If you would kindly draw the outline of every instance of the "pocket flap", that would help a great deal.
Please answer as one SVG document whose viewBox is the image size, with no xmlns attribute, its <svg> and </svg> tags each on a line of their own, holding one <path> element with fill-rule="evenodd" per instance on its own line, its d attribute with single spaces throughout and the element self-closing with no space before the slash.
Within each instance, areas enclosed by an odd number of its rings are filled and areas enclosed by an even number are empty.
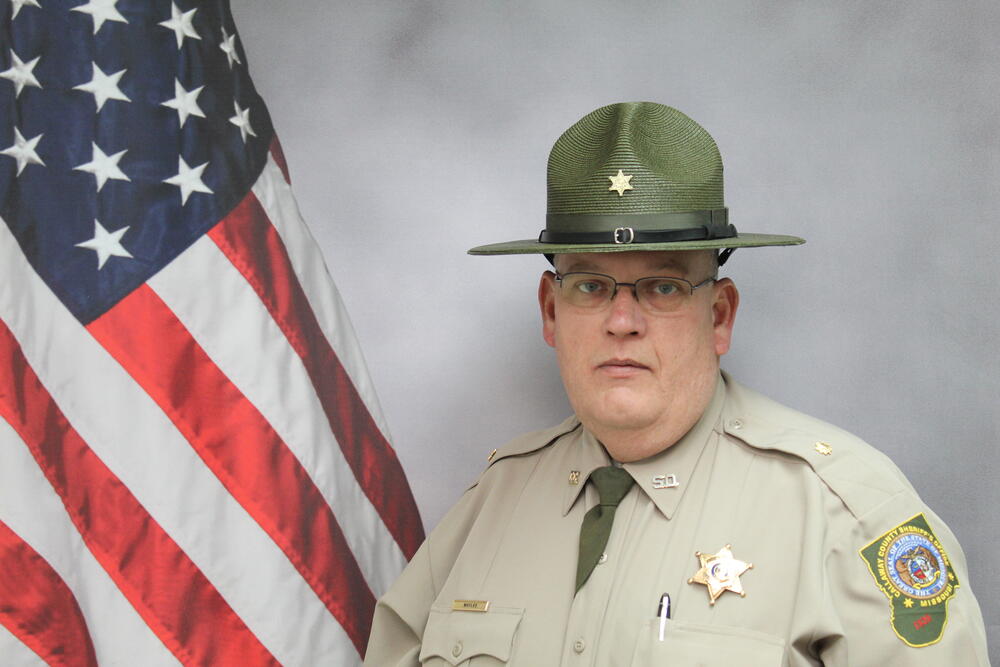
<svg viewBox="0 0 1000 667">
<path fill-rule="evenodd" d="M 455 611 L 449 608 L 433 606 L 424 633 L 419 658 L 421 662 L 434 657 L 440 658 L 455 666 L 478 655 L 489 655 L 505 663 L 510 657 L 514 635 L 524 613 L 522 608 L 490 606 L 488 612 Z"/>
</svg>

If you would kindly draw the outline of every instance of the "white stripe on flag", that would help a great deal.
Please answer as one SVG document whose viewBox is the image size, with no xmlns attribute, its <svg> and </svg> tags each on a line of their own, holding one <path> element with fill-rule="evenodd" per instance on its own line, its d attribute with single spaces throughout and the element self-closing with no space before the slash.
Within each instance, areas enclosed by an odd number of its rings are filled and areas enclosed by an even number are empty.
<svg viewBox="0 0 1000 667">
<path fill-rule="evenodd" d="M 153 666 L 178 664 L 176 660 L 120 593 L 116 585 L 90 553 L 70 520 L 60 499 L 37 465 L 28 448 L 18 434 L 4 419 L 0 418 L 0 503 L 0 518 L 48 562 L 73 592 L 85 618 L 91 637 L 100 636 L 109 637 L 112 641 L 94 642 L 99 664 L 130 664 L 138 654 L 143 656 L 144 663 Z M 9 633 L 0 639 L 0 664 L 7 666 L 18 651 L 8 652 L 8 639 L 21 645 L 37 662 L 26 664 L 44 664 L 34 652 Z"/>
<path fill-rule="evenodd" d="M 5 224 L 0 224 L 0 316 L 18 339 L 29 362 L 79 434 L 197 566 L 275 658 L 285 664 L 305 664 L 319 655 L 335 664 L 348 664 L 359 659 L 344 631 L 276 545 L 229 494 L 159 408 L 63 306 L 30 267 Z M 95 646 L 116 641 L 114 637 L 95 637 Z"/>
<path fill-rule="evenodd" d="M 290 187 L 271 155 L 252 189 L 257 197 L 286 247 L 294 270 L 315 313 L 320 326 L 362 398 L 369 412 L 385 438 L 391 443 L 391 437 L 366 366 L 362 352 L 346 309 L 326 266 L 319 247 L 302 218 Z M 352 233 L 349 229 L 341 233 Z"/>
<path fill-rule="evenodd" d="M 406 564 L 405 558 L 356 480 L 333 434 L 305 367 L 253 289 L 208 236 L 202 238 L 147 283 L 180 320 L 213 361 L 262 414 L 304 467 L 335 514 L 347 541 L 375 597 L 381 596 Z M 214 292 L 227 295 L 225 309 L 203 296 L 204 286 L 209 284 Z"/>
</svg>

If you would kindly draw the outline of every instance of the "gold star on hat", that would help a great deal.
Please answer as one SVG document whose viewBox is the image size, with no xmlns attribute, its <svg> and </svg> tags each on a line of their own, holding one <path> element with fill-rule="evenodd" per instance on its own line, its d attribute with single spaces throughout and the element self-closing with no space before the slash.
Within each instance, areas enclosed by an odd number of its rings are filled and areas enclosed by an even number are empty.
<svg viewBox="0 0 1000 667">
<path fill-rule="evenodd" d="M 621 169 L 619 169 L 617 175 L 608 177 L 612 184 L 608 189 L 610 191 L 617 191 L 620 197 L 623 196 L 624 191 L 634 189 L 630 182 L 633 175 L 625 175 Z"/>
<path fill-rule="evenodd" d="M 704 554 L 699 551 L 694 553 L 700 562 L 700 570 L 687 582 L 706 585 L 711 605 L 727 590 L 734 592 L 743 597 L 747 596 L 738 577 L 753 567 L 752 563 L 747 563 L 735 558 L 731 550 L 731 545 L 727 545 L 716 554 Z"/>
</svg>

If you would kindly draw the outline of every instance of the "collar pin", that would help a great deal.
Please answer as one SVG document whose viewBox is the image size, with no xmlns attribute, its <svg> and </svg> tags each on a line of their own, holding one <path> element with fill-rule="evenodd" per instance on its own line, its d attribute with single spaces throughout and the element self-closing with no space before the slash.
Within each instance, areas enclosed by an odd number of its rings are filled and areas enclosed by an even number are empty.
<svg viewBox="0 0 1000 667">
<path fill-rule="evenodd" d="M 652 488 L 656 489 L 675 488 L 679 486 L 679 483 L 675 474 L 671 474 L 664 475 L 657 475 L 652 478 Z"/>
</svg>

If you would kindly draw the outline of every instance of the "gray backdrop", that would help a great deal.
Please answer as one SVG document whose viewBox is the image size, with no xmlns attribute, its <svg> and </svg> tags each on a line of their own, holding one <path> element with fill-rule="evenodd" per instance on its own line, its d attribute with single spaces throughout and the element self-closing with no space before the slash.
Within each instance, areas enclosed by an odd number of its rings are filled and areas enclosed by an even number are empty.
<svg viewBox="0 0 1000 667">
<path fill-rule="evenodd" d="M 730 218 L 743 231 L 798 234 L 809 240 L 803 247 L 740 250 L 725 269 L 743 291 L 734 348 L 722 362 L 740 380 L 784 402 L 855 432 L 891 456 L 963 543 L 991 638 L 993 662 L 1000 663 L 998 512 L 1000 359 L 995 264 L 1000 156 L 998 2 L 960 2 L 611 2 L 607 0 L 528 2 L 354 2 L 233 0 L 234 10 L 257 86 L 268 103 L 291 168 L 297 198 L 351 312 L 396 446 L 429 529 L 481 471 L 488 452 L 518 433 L 554 424 L 568 413 L 553 355 L 541 339 L 534 289 L 545 262 L 540 257 L 474 258 L 464 254 L 471 245 L 535 236 L 543 225 L 545 160 L 551 144 L 564 129 L 598 105 L 641 98 L 671 104 L 692 116 L 714 135 L 725 159 Z"/>
</svg>

